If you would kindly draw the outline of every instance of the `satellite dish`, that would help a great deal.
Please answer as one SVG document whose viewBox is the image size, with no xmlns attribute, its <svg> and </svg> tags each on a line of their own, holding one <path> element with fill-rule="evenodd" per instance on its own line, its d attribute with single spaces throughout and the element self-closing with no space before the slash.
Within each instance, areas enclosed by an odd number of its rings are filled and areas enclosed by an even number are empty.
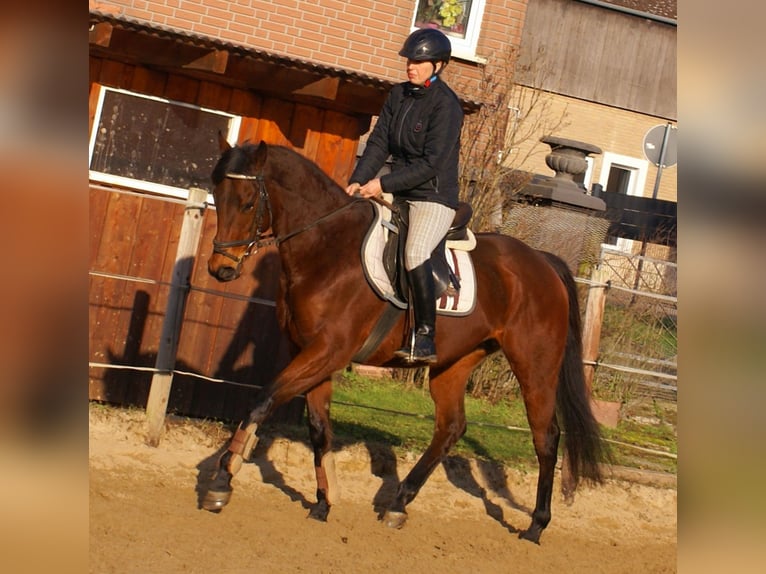
<svg viewBox="0 0 766 574">
<path fill-rule="evenodd" d="M 648 130 L 644 138 L 643 147 L 645 157 L 656 166 L 660 167 L 660 161 L 662 160 L 662 167 L 669 167 L 677 164 L 677 127 L 670 124 L 661 124 L 654 127 Z M 664 155 L 664 159 L 660 156 L 663 152 L 663 141 L 665 144 Z"/>
</svg>

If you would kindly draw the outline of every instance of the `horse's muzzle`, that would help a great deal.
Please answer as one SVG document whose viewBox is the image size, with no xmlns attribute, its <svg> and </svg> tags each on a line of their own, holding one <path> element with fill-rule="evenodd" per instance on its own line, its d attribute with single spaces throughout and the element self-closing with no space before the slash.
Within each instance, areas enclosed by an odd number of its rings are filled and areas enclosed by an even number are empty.
<svg viewBox="0 0 766 574">
<path fill-rule="evenodd" d="M 235 267 L 227 266 L 223 266 L 215 270 L 209 269 L 210 273 L 218 280 L 222 282 L 228 282 L 235 279 L 240 275 Z"/>
</svg>

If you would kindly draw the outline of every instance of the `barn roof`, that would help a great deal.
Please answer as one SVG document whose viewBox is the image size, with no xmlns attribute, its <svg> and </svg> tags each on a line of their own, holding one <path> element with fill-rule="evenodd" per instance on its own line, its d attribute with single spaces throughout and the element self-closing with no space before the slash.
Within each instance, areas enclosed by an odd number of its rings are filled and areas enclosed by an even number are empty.
<svg viewBox="0 0 766 574">
<path fill-rule="evenodd" d="M 326 78 L 337 78 L 344 82 L 386 94 L 397 82 L 334 66 L 278 54 L 264 50 L 244 46 L 201 34 L 146 22 L 93 10 L 90 13 L 90 28 L 92 32 L 97 25 L 107 25 L 112 28 L 153 39 L 197 49 L 224 52 L 245 59 L 281 69 L 285 69 Z M 463 107 L 469 113 L 477 110 L 482 106 L 481 102 L 462 99 Z M 380 105 L 376 105 L 376 114 Z"/>
<path fill-rule="evenodd" d="M 609 4 L 626 8 L 639 12 L 676 20 L 677 18 L 677 0 L 602 0 L 601 2 L 597 1 L 591 3 Z"/>
<path fill-rule="evenodd" d="M 208 48 L 228 51 L 266 62 L 276 63 L 283 67 L 293 69 L 312 72 L 319 71 L 324 75 L 332 77 L 342 77 L 362 84 L 385 88 L 391 88 L 393 82 L 364 74 L 309 61 L 276 54 L 262 50 L 244 47 L 240 45 L 192 32 L 154 24 L 150 24 L 134 19 L 123 17 L 119 17 L 97 11 L 90 11 L 90 23 L 107 22 L 123 29 L 152 36 Z"/>
</svg>

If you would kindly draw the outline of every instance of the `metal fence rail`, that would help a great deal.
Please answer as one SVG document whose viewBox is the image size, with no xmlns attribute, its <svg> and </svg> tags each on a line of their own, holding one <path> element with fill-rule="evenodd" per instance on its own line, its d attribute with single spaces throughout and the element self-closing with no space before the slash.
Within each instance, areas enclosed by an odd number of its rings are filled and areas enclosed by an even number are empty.
<svg viewBox="0 0 766 574">
<path fill-rule="evenodd" d="M 646 356 L 632 349 L 607 349 L 594 361 L 586 361 L 584 365 L 595 367 L 597 384 L 603 378 L 615 378 L 604 373 L 617 373 L 621 377 L 631 377 L 631 383 L 650 395 L 675 398 L 677 390 L 676 363 L 666 357 Z M 188 277 L 179 285 L 178 281 L 171 282 L 92 269 L 88 275 L 116 281 L 122 281 L 179 288 L 186 294 L 195 291 L 216 297 L 231 299 L 259 305 L 275 307 L 275 301 L 268 299 L 236 294 L 213 289 L 203 288 L 193 285 Z M 633 287 L 631 280 L 615 272 L 607 282 L 598 282 L 588 278 L 576 278 L 577 283 L 607 287 L 611 293 L 619 293 L 623 297 L 640 297 L 675 310 L 677 299 L 674 295 L 658 289 L 648 292 Z M 160 374 L 179 374 L 217 384 L 248 388 L 256 388 L 252 385 L 176 369 L 161 365 L 153 367 L 89 361 L 89 368 L 130 370 Z M 643 266 L 648 270 L 656 270 L 660 264 L 675 265 L 645 257 L 650 264 Z M 106 191 L 147 198 L 147 194 L 138 194 L 123 190 L 102 188 Z M 209 206 L 198 198 L 196 202 L 187 203 L 187 208 L 204 209 Z M 624 254 L 602 251 L 601 266 L 607 266 L 606 253 L 613 259 Z M 151 197 L 158 200 L 176 203 L 186 203 L 175 198 Z M 497 426 L 511 430 L 528 432 L 528 429 Z M 376 408 L 369 405 L 350 405 L 346 406 L 362 408 Z M 391 413 L 406 416 L 423 416 L 412 413 Z M 661 456 L 669 456 L 663 451 L 650 451 Z M 648 450 L 642 447 L 626 444 L 625 447 Z M 633 283 L 642 283 L 633 277 Z M 486 426 L 486 423 L 468 423 Z M 635 271 L 637 265 L 628 266 Z M 651 307 L 644 302 L 643 307 Z M 101 189 L 98 185 L 91 188 Z"/>
<path fill-rule="evenodd" d="M 597 370 L 593 388 L 600 390 L 606 389 L 624 403 L 634 397 L 646 396 L 651 398 L 672 401 L 677 401 L 677 364 L 675 353 L 677 346 L 677 334 L 676 330 L 677 310 L 676 284 L 677 264 L 654 257 L 622 251 L 603 245 L 599 260 L 601 275 L 608 284 L 606 305 L 612 312 L 612 318 L 605 318 L 598 360 L 593 362 Z M 621 315 L 623 322 L 617 320 Z"/>
<path fill-rule="evenodd" d="M 355 408 L 371 410 L 396 416 L 402 416 L 434 421 L 433 415 L 388 409 L 371 405 L 353 403 L 346 401 L 333 400 L 334 404 Z M 174 369 L 172 373 L 196 378 L 209 382 L 246 388 L 255 390 L 261 388 L 257 385 L 248 385 L 224 379 L 209 377 L 196 373 Z M 652 449 L 620 441 L 604 438 L 606 442 L 637 451 L 666 458 L 677 459 L 677 455 L 671 452 Z M 530 433 L 530 429 L 526 427 L 468 420 L 466 424 L 479 427 L 500 429 L 509 431 Z M 158 373 L 159 371 L 155 368 L 105 363 L 89 362 L 89 367 L 99 368 L 131 370 L 145 372 Z"/>
</svg>

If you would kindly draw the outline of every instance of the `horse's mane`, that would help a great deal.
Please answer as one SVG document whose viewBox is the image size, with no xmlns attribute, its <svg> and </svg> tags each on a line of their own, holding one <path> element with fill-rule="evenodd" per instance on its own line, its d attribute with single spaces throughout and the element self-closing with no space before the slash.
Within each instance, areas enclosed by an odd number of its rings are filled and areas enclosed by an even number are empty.
<svg viewBox="0 0 766 574">
<path fill-rule="evenodd" d="M 213 184 L 217 185 L 222 182 L 227 173 L 247 173 L 257 146 L 248 142 L 230 147 L 221 155 L 212 172 L 211 177 Z"/>
<path fill-rule="evenodd" d="M 211 178 L 214 185 L 218 185 L 225 177 L 227 173 L 248 173 L 259 146 L 247 141 L 231 147 L 224 152 L 212 171 Z M 269 155 L 284 153 L 289 159 L 300 163 L 313 172 L 318 177 L 324 181 L 328 187 L 340 187 L 316 163 L 289 147 L 268 143 Z"/>
</svg>

